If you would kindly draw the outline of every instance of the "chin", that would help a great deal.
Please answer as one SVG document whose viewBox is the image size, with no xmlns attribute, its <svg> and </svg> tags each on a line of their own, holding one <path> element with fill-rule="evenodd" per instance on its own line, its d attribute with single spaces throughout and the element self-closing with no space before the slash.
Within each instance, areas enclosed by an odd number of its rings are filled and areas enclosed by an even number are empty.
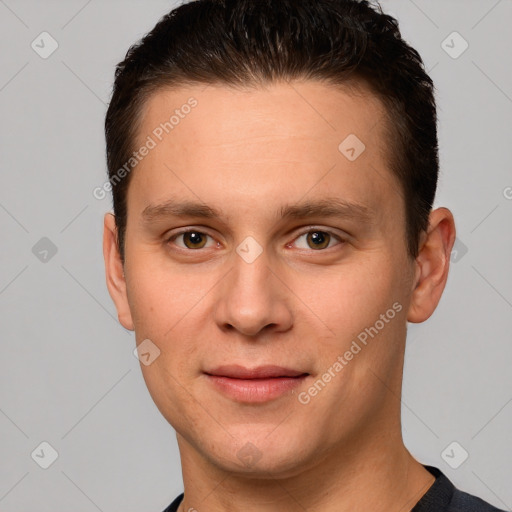
<svg viewBox="0 0 512 512">
<path fill-rule="evenodd" d="M 203 455 L 214 465 L 224 471 L 242 476 L 263 479 L 291 477 L 303 471 L 307 461 L 312 459 L 318 451 L 314 447 L 310 440 L 300 439 L 293 440 L 288 438 L 286 444 L 282 440 L 286 437 L 282 435 L 272 439 L 263 437 L 257 441 L 252 435 L 238 436 L 235 443 L 231 437 L 231 442 L 222 446 L 213 440 L 206 447 L 204 442 L 201 443 L 203 450 L 209 446 L 216 446 L 215 451 L 203 451 Z M 303 448 L 307 446 L 307 451 Z"/>
</svg>

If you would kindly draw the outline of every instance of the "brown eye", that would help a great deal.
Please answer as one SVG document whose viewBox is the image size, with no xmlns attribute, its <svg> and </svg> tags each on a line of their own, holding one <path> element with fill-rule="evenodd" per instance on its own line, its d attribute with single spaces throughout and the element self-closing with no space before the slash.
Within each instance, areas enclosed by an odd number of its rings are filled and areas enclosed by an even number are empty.
<svg viewBox="0 0 512 512">
<path fill-rule="evenodd" d="M 333 248 L 332 247 L 340 244 L 340 249 L 346 243 L 346 239 L 341 236 L 330 231 L 309 228 L 309 231 L 305 231 L 296 238 L 293 244 L 296 248 L 306 250 L 312 249 L 316 251 Z"/>
<path fill-rule="evenodd" d="M 306 239 L 309 247 L 313 249 L 322 249 L 326 248 L 329 244 L 331 238 L 330 234 L 325 232 L 319 231 L 314 231 L 307 233 Z"/>
<path fill-rule="evenodd" d="M 174 244 L 182 249 L 201 249 L 207 247 L 206 245 L 210 236 L 202 232 L 193 230 L 189 230 L 188 231 L 184 231 L 175 234 L 168 239 L 166 242 Z M 214 242 L 213 238 L 211 242 Z M 212 246 L 210 242 L 210 247 Z"/>
<path fill-rule="evenodd" d="M 207 236 L 203 233 L 198 232 L 194 231 L 190 231 L 183 234 L 183 241 L 186 247 L 190 249 L 196 249 L 204 247 L 206 240 Z"/>
</svg>

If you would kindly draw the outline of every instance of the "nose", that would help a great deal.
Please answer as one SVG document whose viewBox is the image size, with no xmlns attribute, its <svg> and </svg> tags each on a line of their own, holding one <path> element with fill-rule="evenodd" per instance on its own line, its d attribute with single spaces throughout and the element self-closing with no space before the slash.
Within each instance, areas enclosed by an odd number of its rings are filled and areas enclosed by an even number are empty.
<svg viewBox="0 0 512 512">
<path fill-rule="evenodd" d="M 254 261 L 246 260 L 237 253 L 233 253 L 233 266 L 222 281 L 221 286 L 216 287 L 216 295 L 215 321 L 222 330 L 235 330 L 242 334 L 253 338 L 264 332 L 284 332 L 291 328 L 293 320 L 291 293 L 287 287 L 277 267 L 271 268 L 271 263 L 264 250 Z"/>
</svg>

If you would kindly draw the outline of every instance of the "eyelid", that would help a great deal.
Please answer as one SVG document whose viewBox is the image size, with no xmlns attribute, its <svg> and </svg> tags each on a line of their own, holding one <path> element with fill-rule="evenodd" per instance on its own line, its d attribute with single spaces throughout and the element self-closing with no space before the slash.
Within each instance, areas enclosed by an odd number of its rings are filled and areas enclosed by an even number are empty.
<svg viewBox="0 0 512 512">
<path fill-rule="evenodd" d="M 294 236 L 292 242 L 286 244 L 287 247 L 298 238 L 308 233 L 317 231 L 331 235 L 338 239 L 341 245 L 348 242 L 348 236 L 344 236 L 329 228 L 325 228 L 321 226 L 311 225 L 304 228 Z M 203 227 L 199 228 L 192 227 L 184 228 L 177 232 L 165 237 L 166 243 L 169 243 L 179 236 L 191 232 L 195 232 L 206 235 L 214 240 L 217 240 L 206 231 L 202 231 Z M 202 249 L 186 249 L 178 246 L 178 249 L 189 252 L 197 252 Z M 318 250 L 310 249 L 311 251 L 318 252 L 326 251 L 329 249 L 324 249 Z M 297 250 L 307 251 L 307 249 L 299 249 Z"/>
<path fill-rule="evenodd" d="M 196 232 L 207 236 L 214 240 L 215 238 L 202 228 L 197 228 L 191 227 L 184 228 L 177 232 L 165 236 L 165 242 L 168 243 L 172 242 L 177 237 L 190 232 Z M 193 251 L 196 252 L 200 251 L 200 249 L 190 249 L 177 246 L 179 250 L 191 252 Z"/>
<path fill-rule="evenodd" d="M 294 237 L 293 242 L 298 238 L 302 236 L 311 232 L 319 232 L 326 233 L 333 236 L 339 240 L 340 244 L 336 245 L 342 245 L 348 242 L 348 235 L 342 235 L 330 228 L 325 228 L 321 226 L 312 225 L 305 228 Z M 308 250 L 315 252 L 325 252 L 334 247 L 318 250 L 310 249 Z M 298 249 L 305 251 L 309 251 L 306 249 Z"/>
</svg>

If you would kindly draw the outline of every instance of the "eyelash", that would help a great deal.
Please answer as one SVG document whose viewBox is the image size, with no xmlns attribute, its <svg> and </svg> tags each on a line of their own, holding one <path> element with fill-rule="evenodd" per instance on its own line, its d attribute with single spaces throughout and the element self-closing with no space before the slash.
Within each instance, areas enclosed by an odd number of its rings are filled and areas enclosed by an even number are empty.
<svg viewBox="0 0 512 512">
<path fill-rule="evenodd" d="M 338 240 L 341 243 L 334 245 L 344 245 L 347 241 L 347 240 L 331 230 L 321 229 L 309 227 L 307 230 L 300 233 L 294 238 L 294 241 L 301 237 L 310 233 L 320 232 L 321 233 L 326 233 Z M 188 228 L 172 235 L 166 239 L 166 243 L 169 243 L 173 241 L 178 237 L 187 233 L 193 232 L 208 236 L 213 239 L 213 237 L 207 233 L 201 231 L 197 229 L 192 228 Z M 178 245 L 178 250 L 189 252 L 197 252 L 205 248 L 195 249 L 191 249 L 184 247 L 179 247 Z M 298 249 L 303 251 L 307 250 L 315 252 L 325 252 L 333 247 L 325 247 L 327 248 L 317 250 L 313 249 Z"/>
</svg>

